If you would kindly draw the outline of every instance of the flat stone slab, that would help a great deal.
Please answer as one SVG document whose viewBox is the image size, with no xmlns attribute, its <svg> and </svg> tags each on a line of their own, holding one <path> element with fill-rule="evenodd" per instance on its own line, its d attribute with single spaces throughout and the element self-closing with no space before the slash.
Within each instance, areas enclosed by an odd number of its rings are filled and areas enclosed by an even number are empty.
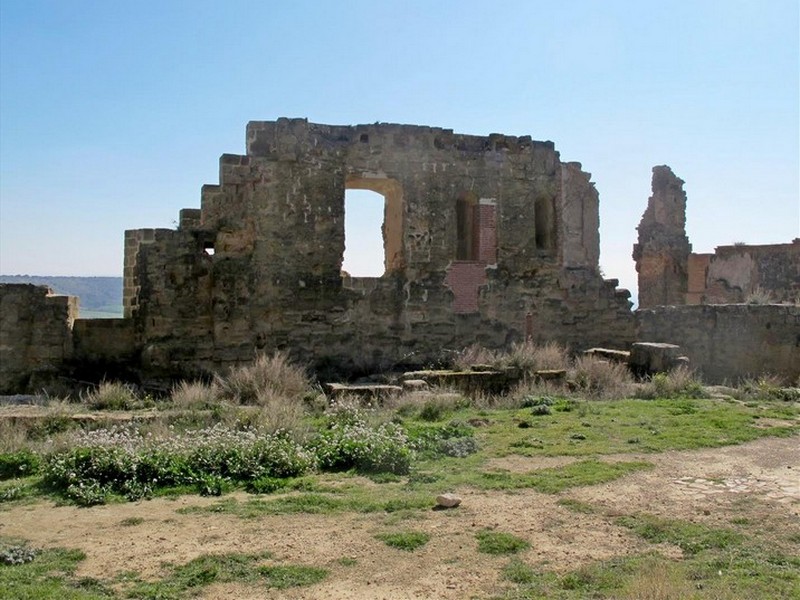
<svg viewBox="0 0 800 600">
<path fill-rule="evenodd" d="M 380 399 L 397 395 L 403 392 L 403 388 L 395 385 L 379 384 L 371 384 L 353 385 L 338 383 L 327 383 L 323 386 L 331 396 L 335 398 L 343 396 L 350 395 L 360 398 L 373 399 Z"/>
<path fill-rule="evenodd" d="M 584 350 L 583 354 L 589 356 L 593 356 L 611 361 L 622 363 L 628 363 L 630 358 L 631 353 L 627 351 L 618 350 L 599 347 Z"/>
<path fill-rule="evenodd" d="M 520 374 L 514 370 L 503 371 L 499 370 L 485 370 L 477 371 L 467 370 L 463 371 L 447 370 L 425 370 L 405 373 L 402 378 L 404 381 L 411 380 L 424 380 L 430 385 L 435 385 L 445 387 L 451 387 L 467 394 L 482 393 L 502 393 L 507 391 L 519 382 L 521 378 Z"/>
</svg>

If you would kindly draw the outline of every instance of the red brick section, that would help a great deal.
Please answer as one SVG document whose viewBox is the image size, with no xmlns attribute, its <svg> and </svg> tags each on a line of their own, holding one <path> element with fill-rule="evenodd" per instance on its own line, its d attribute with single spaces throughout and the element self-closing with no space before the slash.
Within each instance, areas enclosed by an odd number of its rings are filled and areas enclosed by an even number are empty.
<svg viewBox="0 0 800 600">
<path fill-rule="evenodd" d="M 487 283 L 487 279 L 484 264 L 473 261 L 453 261 L 448 269 L 445 283 L 453 292 L 454 296 L 453 305 L 453 312 L 457 314 L 466 314 L 478 312 L 478 293 L 479 287 Z"/>
<path fill-rule="evenodd" d="M 496 210 L 495 204 L 480 204 L 478 207 L 478 250 L 477 257 L 478 261 L 486 265 L 492 265 L 496 264 L 497 259 Z"/>
<path fill-rule="evenodd" d="M 479 312 L 478 302 L 479 288 L 487 283 L 486 266 L 495 264 L 497 259 L 496 242 L 496 205 L 487 203 L 475 206 L 475 233 L 473 237 L 473 256 L 477 257 L 478 261 L 453 261 L 448 269 L 445 283 L 454 293 L 453 310 L 454 314 L 467 314 Z"/>
</svg>

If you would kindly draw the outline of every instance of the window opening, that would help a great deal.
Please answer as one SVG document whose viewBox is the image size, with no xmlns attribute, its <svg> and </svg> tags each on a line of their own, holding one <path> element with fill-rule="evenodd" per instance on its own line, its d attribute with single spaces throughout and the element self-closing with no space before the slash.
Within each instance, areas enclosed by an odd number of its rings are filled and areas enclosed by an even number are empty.
<svg viewBox="0 0 800 600">
<path fill-rule="evenodd" d="M 473 261 L 478 260 L 478 244 L 479 242 L 477 229 L 478 225 L 477 211 L 478 201 L 477 197 L 474 193 L 466 192 L 457 199 L 456 211 L 457 223 L 457 249 L 456 260 Z"/>
<path fill-rule="evenodd" d="M 345 189 L 345 247 L 343 259 L 342 270 L 352 277 L 380 277 L 385 273 L 383 229 L 385 205 L 385 197 L 379 193 L 363 189 Z"/>
<path fill-rule="evenodd" d="M 535 241 L 537 249 L 547 251 L 553 250 L 555 241 L 555 234 L 554 230 L 555 224 L 553 202 L 551 198 L 538 198 L 535 203 L 534 209 L 535 227 Z"/>
</svg>

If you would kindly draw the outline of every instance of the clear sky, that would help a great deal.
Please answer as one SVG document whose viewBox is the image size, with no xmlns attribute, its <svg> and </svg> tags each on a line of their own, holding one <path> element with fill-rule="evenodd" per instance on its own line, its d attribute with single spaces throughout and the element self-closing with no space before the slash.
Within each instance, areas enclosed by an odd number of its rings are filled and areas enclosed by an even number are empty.
<svg viewBox="0 0 800 600">
<path fill-rule="evenodd" d="M 0 274 L 121 275 L 124 229 L 174 226 L 180 208 L 199 207 L 201 184 L 218 182 L 218 157 L 223 153 L 243 153 L 246 122 L 287 116 L 334 124 L 389 122 L 440 126 L 471 134 L 507 133 L 554 141 L 563 161 L 580 161 L 599 189 L 601 208 L 601 266 L 635 292 L 635 270 L 629 255 L 650 190 L 651 167 L 667 163 L 687 184 L 689 238 L 698 253 L 732 242 L 785 243 L 800 235 L 800 22 L 798 0 L 499 0 L 495 2 L 464 0 L 158 0 L 0 0 Z"/>
</svg>

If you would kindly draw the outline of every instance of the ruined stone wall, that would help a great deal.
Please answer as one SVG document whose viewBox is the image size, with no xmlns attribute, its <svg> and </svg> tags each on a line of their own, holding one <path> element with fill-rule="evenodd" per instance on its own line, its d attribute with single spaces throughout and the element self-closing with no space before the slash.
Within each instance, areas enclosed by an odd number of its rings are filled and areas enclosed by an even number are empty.
<svg viewBox="0 0 800 600">
<path fill-rule="evenodd" d="M 637 340 L 672 343 L 680 346 L 682 353 L 689 357 L 692 368 L 698 371 L 706 382 L 716 384 L 728 382 L 733 383 L 748 376 L 768 373 L 779 375 L 794 385 L 800 375 L 800 305 L 746 305 L 727 305 L 664 306 L 636 311 Z"/>
<path fill-rule="evenodd" d="M 761 245 L 745 245 L 741 244 L 717 247 L 714 254 L 691 255 L 689 262 L 689 277 L 690 283 L 686 302 L 692 304 L 698 303 L 719 304 L 746 302 L 751 293 L 760 292 L 768 295 L 772 302 L 797 303 L 800 298 L 800 238 L 789 244 Z"/>
<path fill-rule="evenodd" d="M 0 284 L 0 394 L 17 393 L 27 388 L 32 379 L 41 375 L 57 371 L 73 353 L 71 331 L 73 323 L 78 314 L 78 301 L 76 297 L 54 295 L 47 287 L 24 284 Z"/>
<path fill-rule="evenodd" d="M 445 351 L 477 342 L 495 348 L 530 337 L 538 341 L 555 340 L 580 348 L 598 345 L 624 346 L 633 340 L 633 319 L 627 292 L 599 276 L 598 195 L 579 163 L 561 163 L 552 143 L 496 134 L 486 137 L 460 135 L 441 128 L 383 124 L 350 126 L 317 125 L 302 119 L 281 119 L 275 122 L 251 122 L 247 128 L 247 155 L 222 155 L 219 184 L 203 186 L 200 211 L 184 209 L 178 230 L 138 230 L 126 232 L 125 314 L 132 317 L 145 368 L 166 372 L 184 369 L 212 370 L 251 360 L 257 350 L 288 349 L 302 359 L 354 368 L 373 368 L 435 360 Z M 341 273 L 344 245 L 344 190 L 369 189 L 385 196 L 384 244 L 386 274 L 378 278 L 353 278 Z"/>
<path fill-rule="evenodd" d="M 685 303 L 688 286 L 688 258 L 692 249 L 685 231 L 686 194 L 683 190 L 683 180 L 676 177 L 668 166 L 657 166 L 653 168 L 652 195 L 638 227 L 638 243 L 634 245 L 633 257 L 638 275 L 638 295 L 639 307 L 645 308 L 663 305 L 679 305 Z"/>
</svg>

